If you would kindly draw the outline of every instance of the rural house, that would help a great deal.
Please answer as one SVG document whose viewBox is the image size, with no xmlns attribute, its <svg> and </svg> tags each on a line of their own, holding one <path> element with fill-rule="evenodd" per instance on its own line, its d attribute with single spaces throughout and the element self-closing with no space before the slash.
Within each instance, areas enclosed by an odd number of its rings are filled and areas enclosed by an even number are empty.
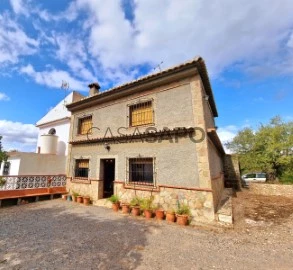
<svg viewBox="0 0 293 270">
<path fill-rule="evenodd" d="M 109 197 L 113 193 L 118 194 L 122 201 L 130 201 L 134 196 L 145 197 L 154 196 L 154 202 L 167 210 L 171 207 L 176 208 L 178 201 L 188 203 L 191 209 L 193 220 L 207 222 L 215 219 L 215 212 L 219 203 L 224 188 L 223 165 L 223 160 L 225 153 L 216 132 L 215 119 L 218 115 L 213 94 L 204 60 L 200 57 L 157 73 L 146 76 L 100 93 L 98 83 L 90 84 L 89 96 L 85 98 L 67 105 L 68 110 L 72 112 L 71 121 L 70 143 L 67 166 L 67 189 L 81 194 L 90 196 L 95 204 L 101 199 Z"/>
</svg>

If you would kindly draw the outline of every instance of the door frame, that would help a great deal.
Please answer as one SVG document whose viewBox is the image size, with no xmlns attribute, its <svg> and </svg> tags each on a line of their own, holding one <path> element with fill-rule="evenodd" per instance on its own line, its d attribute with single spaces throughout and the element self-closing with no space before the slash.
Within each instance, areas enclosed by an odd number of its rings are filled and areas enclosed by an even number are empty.
<svg viewBox="0 0 293 270">
<path fill-rule="evenodd" d="M 99 170 L 100 178 L 98 179 L 102 180 L 103 184 L 102 193 L 103 194 L 103 198 L 107 198 L 109 196 L 105 196 L 105 166 L 106 160 L 113 160 L 114 162 L 114 166 L 113 171 L 114 175 L 113 182 L 115 181 L 116 177 L 116 164 L 117 160 L 116 158 L 107 156 L 107 157 L 100 158 Z M 113 186 L 113 194 L 115 193 L 114 188 L 114 183 Z"/>
</svg>

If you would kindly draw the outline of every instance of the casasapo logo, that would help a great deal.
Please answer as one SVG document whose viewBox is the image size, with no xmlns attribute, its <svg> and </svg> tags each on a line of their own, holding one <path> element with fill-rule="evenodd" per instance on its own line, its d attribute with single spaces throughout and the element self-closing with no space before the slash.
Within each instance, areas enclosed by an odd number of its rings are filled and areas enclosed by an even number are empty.
<svg viewBox="0 0 293 270">
<path fill-rule="evenodd" d="M 89 141 L 92 140 L 94 135 L 98 135 L 99 139 L 110 140 L 119 143 L 124 143 L 138 140 L 144 143 L 160 143 L 167 140 L 171 143 L 178 143 L 181 138 L 189 138 L 191 142 L 198 143 L 202 142 L 205 138 L 205 131 L 200 127 L 185 128 L 179 127 L 171 129 L 164 127 L 161 131 L 154 127 L 149 127 L 144 129 L 136 127 L 130 134 L 129 132 L 129 128 L 125 127 L 120 127 L 114 130 L 115 132 L 109 127 L 103 130 L 98 127 L 93 127 L 88 130 L 87 134 L 87 138 Z"/>
</svg>

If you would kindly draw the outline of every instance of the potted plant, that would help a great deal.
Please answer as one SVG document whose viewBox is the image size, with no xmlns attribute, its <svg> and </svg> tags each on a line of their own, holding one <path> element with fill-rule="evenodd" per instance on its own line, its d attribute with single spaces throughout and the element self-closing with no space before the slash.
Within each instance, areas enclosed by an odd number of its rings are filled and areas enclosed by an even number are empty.
<svg viewBox="0 0 293 270">
<path fill-rule="evenodd" d="M 178 208 L 176 212 L 177 222 L 179 225 L 183 225 L 184 226 L 188 225 L 188 219 L 190 215 L 190 209 L 188 205 L 186 204 L 178 204 Z"/>
<path fill-rule="evenodd" d="M 63 194 L 62 196 L 62 200 L 65 200 L 66 202 L 68 194 Z"/>
<path fill-rule="evenodd" d="M 77 198 L 79 195 L 77 192 L 73 191 L 72 190 L 72 194 L 71 197 L 72 195 L 72 200 L 73 202 L 77 202 Z"/>
<path fill-rule="evenodd" d="M 132 211 L 131 211 L 133 216 L 139 216 L 140 214 L 140 207 L 141 199 L 137 197 L 135 197 L 131 200 L 130 205 L 132 209 Z"/>
<path fill-rule="evenodd" d="M 118 211 L 120 207 L 120 200 L 118 196 L 118 195 L 113 194 L 113 195 L 106 200 L 110 201 L 112 204 L 112 208 L 115 212 L 119 212 Z"/>
<path fill-rule="evenodd" d="M 176 217 L 175 214 L 175 210 L 172 208 L 171 208 L 167 210 L 166 215 L 166 220 L 169 222 L 175 222 Z"/>
<path fill-rule="evenodd" d="M 146 199 L 142 199 L 140 204 L 141 210 L 145 211 L 144 212 L 145 219 L 146 218 L 148 219 L 152 218 L 153 212 L 153 197 L 151 196 L 150 198 Z"/>
<path fill-rule="evenodd" d="M 83 204 L 88 206 L 90 203 L 90 197 L 88 196 L 83 196 Z"/>
<path fill-rule="evenodd" d="M 156 219 L 161 220 L 163 220 L 165 215 L 164 210 L 160 205 L 158 205 L 155 211 L 156 217 Z"/>
<path fill-rule="evenodd" d="M 83 203 L 83 197 L 79 195 L 78 197 L 77 195 L 77 202 L 79 203 Z"/>
<path fill-rule="evenodd" d="M 124 214 L 129 214 L 130 210 L 130 204 L 126 202 L 122 203 L 121 202 L 122 212 Z"/>
</svg>

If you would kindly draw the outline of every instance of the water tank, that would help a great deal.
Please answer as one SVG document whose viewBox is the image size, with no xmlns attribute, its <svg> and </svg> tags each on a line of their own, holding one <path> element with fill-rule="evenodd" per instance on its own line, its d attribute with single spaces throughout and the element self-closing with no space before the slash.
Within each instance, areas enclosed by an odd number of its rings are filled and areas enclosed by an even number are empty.
<svg viewBox="0 0 293 270">
<path fill-rule="evenodd" d="M 50 134 L 44 134 L 46 135 L 41 135 L 40 142 L 41 143 L 40 148 L 40 153 L 43 154 L 57 154 L 58 136 Z"/>
</svg>

